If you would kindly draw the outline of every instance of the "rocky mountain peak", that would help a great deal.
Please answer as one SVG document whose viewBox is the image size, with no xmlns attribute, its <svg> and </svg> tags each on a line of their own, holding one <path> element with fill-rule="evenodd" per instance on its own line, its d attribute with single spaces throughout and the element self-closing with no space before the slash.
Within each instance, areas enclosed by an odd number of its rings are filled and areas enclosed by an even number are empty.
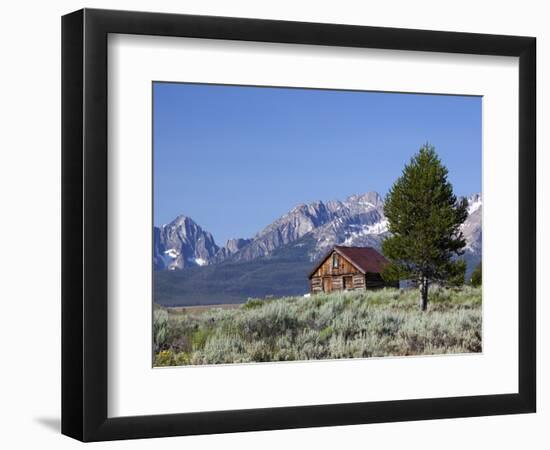
<svg viewBox="0 0 550 450">
<path fill-rule="evenodd" d="M 348 197 L 345 202 L 346 204 L 351 205 L 361 206 L 365 208 L 378 208 L 383 206 L 383 200 L 381 196 L 376 192 L 368 192 L 363 194 L 354 194 Z"/>
<path fill-rule="evenodd" d="M 190 218 L 184 215 L 179 215 L 174 220 L 167 224 L 160 227 L 155 227 L 154 232 L 154 265 L 157 270 L 163 269 L 174 270 L 196 265 L 204 265 L 208 264 L 211 258 L 218 252 L 219 248 L 215 243 L 213 236 L 208 232 L 204 230 Z"/>
<path fill-rule="evenodd" d="M 377 192 L 368 192 L 363 194 L 354 194 L 344 200 L 316 201 L 297 205 L 258 233 L 251 239 L 231 239 L 221 248 L 216 245 L 211 234 L 204 230 L 187 216 L 181 215 L 168 224 L 155 229 L 155 269 L 181 269 L 189 266 L 211 264 L 227 261 L 249 261 L 262 257 L 269 257 L 281 248 L 298 247 L 310 260 L 314 260 L 334 245 L 357 246 L 369 246 L 379 249 L 388 232 L 388 223 L 383 210 L 384 200 Z M 469 215 L 461 229 L 467 241 L 467 258 L 475 263 L 481 252 L 481 221 L 482 205 L 481 194 L 475 194 L 467 198 Z"/>
<path fill-rule="evenodd" d="M 482 245 L 482 198 L 481 194 L 475 194 L 467 198 L 468 202 L 468 216 L 465 222 L 462 224 L 461 229 L 466 240 L 466 252 L 470 255 L 481 255 Z"/>
<path fill-rule="evenodd" d="M 482 204 L 482 198 L 481 193 L 477 193 L 472 195 L 467 198 L 468 202 L 468 214 L 472 214 L 481 208 Z"/>
<path fill-rule="evenodd" d="M 252 242 L 252 239 L 234 238 L 227 241 L 224 247 L 220 248 L 214 257 L 212 262 L 221 262 L 229 258 L 238 252 L 250 243 Z"/>
</svg>

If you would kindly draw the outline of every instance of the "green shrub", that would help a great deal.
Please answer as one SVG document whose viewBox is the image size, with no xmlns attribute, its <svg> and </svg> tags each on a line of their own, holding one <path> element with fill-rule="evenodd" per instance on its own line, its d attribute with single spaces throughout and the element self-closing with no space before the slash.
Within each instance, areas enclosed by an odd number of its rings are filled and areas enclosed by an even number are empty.
<svg viewBox="0 0 550 450">
<path fill-rule="evenodd" d="M 200 328 L 194 332 L 191 339 L 193 350 L 200 350 L 204 348 L 208 339 L 212 332 L 210 328 Z"/>
<path fill-rule="evenodd" d="M 248 299 L 246 303 L 244 303 L 242 307 L 245 309 L 254 309 L 263 306 L 264 303 L 265 302 L 259 299 Z"/>
<path fill-rule="evenodd" d="M 471 276 L 470 280 L 470 284 L 475 287 L 478 287 L 482 285 L 482 265 L 480 262 L 477 267 L 474 270 Z"/>
<path fill-rule="evenodd" d="M 319 340 L 320 342 L 324 342 L 328 340 L 332 335 L 334 331 L 334 330 L 332 326 L 327 326 L 320 331 L 319 336 Z"/>
</svg>

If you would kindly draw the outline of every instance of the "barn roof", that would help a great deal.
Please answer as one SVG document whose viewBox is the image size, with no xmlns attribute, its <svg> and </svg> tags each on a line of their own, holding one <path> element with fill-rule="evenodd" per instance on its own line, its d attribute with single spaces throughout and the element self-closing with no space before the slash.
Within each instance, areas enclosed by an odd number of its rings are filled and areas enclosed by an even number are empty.
<svg viewBox="0 0 550 450">
<path fill-rule="evenodd" d="M 334 251 L 346 259 L 360 271 L 363 273 L 381 273 L 384 267 L 388 262 L 386 258 L 375 249 L 371 247 L 356 247 L 334 246 L 316 265 L 309 275 L 310 279 Z"/>
</svg>

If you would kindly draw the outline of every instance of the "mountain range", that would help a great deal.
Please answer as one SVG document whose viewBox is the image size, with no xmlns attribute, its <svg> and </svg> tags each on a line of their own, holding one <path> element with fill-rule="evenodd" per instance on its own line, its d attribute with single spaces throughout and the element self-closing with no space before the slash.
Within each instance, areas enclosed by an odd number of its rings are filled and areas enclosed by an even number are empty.
<svg viewBox="0 0 550 450">
<path fill-rule="evenodd" d="M 307 292 L 307 274 L 313 263 L 334 245 L 357 246 L 369 246 L 380 249 L 382 241 L 388 234 L 388 222 L 384 214 L 384 201 L 377 192 L 370 192 L 363 194 L 350 196 L 344 200 L 319 201 L 298 205 L 250 238 L 232 238 L 223 246 L 217 245 L 212 235 L 189 217 L 180 215 L 168 224 L 154 228 L 153 260 L 155 272 L 155 301 L 164 304 L 187 304 L 189 300 L 198 303 L 243 301 L 243 296 L 276 295 L 292 295 Z M 481 193 L 468 197 L 468 217 L 461 227 L 467 243 L 464 256 L 470 274 L 481 259 L 482 227 L 482 202 Z M 274 275 L 284 281 L 285 288 L 274 285 Z M 228 283 L 221 286 L 223 279 Z M 204 281 L 203 289 L 200 280 Z M 215 284 L 218 290 L 212 289 Z"/>
</svg>

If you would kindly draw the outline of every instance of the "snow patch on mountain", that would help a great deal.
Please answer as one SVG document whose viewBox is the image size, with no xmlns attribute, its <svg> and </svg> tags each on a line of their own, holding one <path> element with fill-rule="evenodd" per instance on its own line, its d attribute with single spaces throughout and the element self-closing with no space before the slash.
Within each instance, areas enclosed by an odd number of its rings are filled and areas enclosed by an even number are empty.
<svg viewBox="0 0 550 450">
<path fill-rule="evenodd" d="M 293 247 L 298 249 L 311 261 L 315 260 L 335 245 L 360 246 L 369 246 L 380 249 L 382 242 L 388 234 L 389 223 L 384 214 L 384 203 L 382 198 L 377 192 L 369 192 L 364 194 L 352 195 L 344 200 L 316 201 L 309 204 L 299 204 L 259 232 L 251 239 L 230 239 L 223 248 L 217 246 L 211 234 L 204 230 L 189 218 L 181 215 L 171 223 L 154 230 L 155 243 L 154 256 L 156 270 L 168 269 L 178 270 L 191 266 L 203 266 L 228 261 L 251 261 L 257 258 L 270 257 L 279 249 Z M 468 197 L 468 216 L 461 228 L 467 243 L 466 250 L 469 261 L 475 262 L 481 258 L 481 226 L 482 204 L 481 193 Z"/>
<path fill-rule="evenodd" d="M 468 214 L 470 215 L 477 211 L 478 209 L 482 207 L 482 203 L 481 194 L 476 194 L 468 198 Z"/>
<path fill-rule="evenodd" d="M 176 249 L 169 249 L 165 251 L 164 250 L 164 254 L 168 257 L 172 259 L 178 258 L 176 257 L 180 255 L 179 254 Z"/>
<path fill-rule="evenodd" d="M 200 265 L 206 265 L 213 256 L 218 252 L 219 248 L 215 243 L 214 239 L 210 233 L 204 230 L 190 218 L 181 214 L 171 222 L 160 227 L 155 227 L 153 236 L 154 246 L 153 257 L 155 270 L 160 270 L 164 269 L 173 270 L 178 270 L 186 267 Z"/>
<path fill-rule="evenodd" d="M 374 235 L 380 235 L 386 233 L 388 230 L 388 221 L 385 217 L 381 220 L 373 224 L 369 225 L 350 225 L 350 230 L 346 238 L 340 245 L 349 246 L 354 246 L 362 236 L 363 237 Z"/>
</svg>

